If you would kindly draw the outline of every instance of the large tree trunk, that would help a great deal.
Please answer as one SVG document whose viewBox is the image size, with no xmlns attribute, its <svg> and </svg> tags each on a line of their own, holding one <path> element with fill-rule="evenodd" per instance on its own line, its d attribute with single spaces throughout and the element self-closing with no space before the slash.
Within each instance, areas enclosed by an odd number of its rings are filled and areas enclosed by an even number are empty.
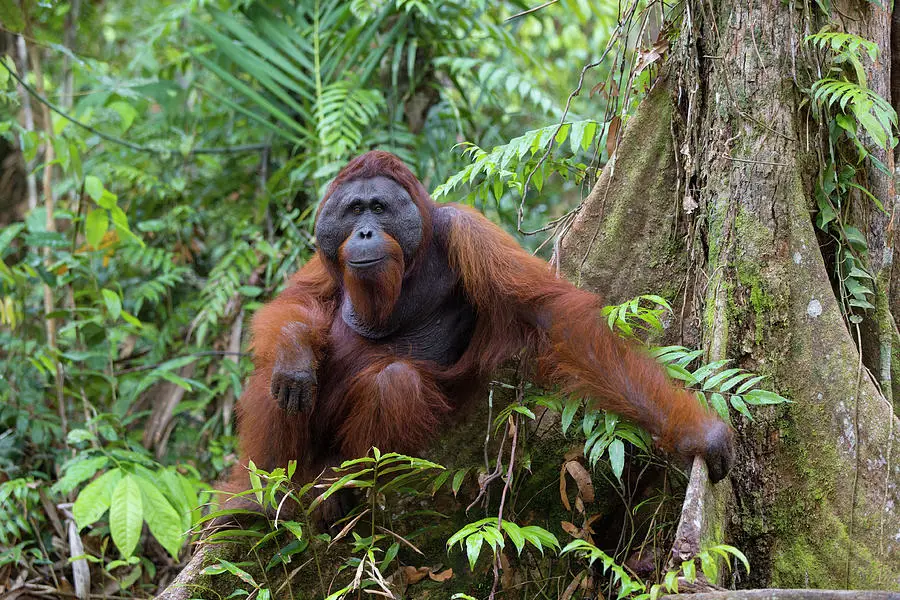
<svg viewBox="0 0 900 600">
<path fill-rule="evenodd" d="M 819 29 L 812 3 L 797 5 L 776 0 L 686 1 L 682 30 L 663 79 L 631 119 L 613 166 L 609 165 L 561 245 L 560 258 L 566 275 L 614 300 L 640 293 L 662 293 L 677 302 L 681 322 L 670 328 L 670 336 L 690 344 L 699 339 L 709 359 L 731 358 L 735 364 L 771 375 L 771 387 L 794 401 L 790 406 L 757 410 L 755 422 L 736 422 L 740 440 L 737 463 L 728 485 L 716 489 L 727 507 L 712 530 L 747 553 L 754 570 L 739 587 L 900 587 L 900 532 L 897 422 L 889 398 L 879 390 L 878 380 L 890 390 L 890 352 L 884 352 L 884 340 L 895 336 L 890 276 L 893 253 L 888 216 L 866 208 L 865 229 L 874 258 L 868 264 L 878 281 L 879 310 L 864 314 L 872 323 L 857 330 L 842 317 L 813 223 L 819 125 L 810 120 L 802 89 L 812 64 L 803 37 Z M 839 7 L 851 30 L 879 43 L 884 53 L 870 76 L 872 89 L 889 94 L 889 14 L 872 4 L 857 2 Z M 890 178 L 880 177 L 870 186 L 889 211 L 895 206 Z M 875 350 L 864 364 L 857 346 L 865 335 Z"/>
</svg>

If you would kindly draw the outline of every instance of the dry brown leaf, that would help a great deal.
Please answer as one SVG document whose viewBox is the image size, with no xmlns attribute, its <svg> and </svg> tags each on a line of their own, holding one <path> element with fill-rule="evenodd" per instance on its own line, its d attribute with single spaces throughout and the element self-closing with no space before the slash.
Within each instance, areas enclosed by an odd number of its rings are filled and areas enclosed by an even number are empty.
<svg viewBox="0 0 900 600">
<path fill-rule="evenodd" d="M 563 593 L 560 597 L 560 600 L 569 600 L 578 588 L 581 582 L 585 575 L 585 571 L 583 571 L 577 575 L 567 587 Z"/>
<path fill-rule="evenodd" d="M 405 566 L 403 569 L 407 585 L 412 585 L 422 580 L 430 575 L 431 568 L 427 567 L 421 567 Z"/>
<path fill-rule="evenodd" d="M 572 536 L 576 538 L 581 538 L 581 529 L 576 526 L 570 522 L 566 521 L 561 521 L 561 526 L 564 531 Z"/>
<path fill-rule="evenodd" d="M 617 147 L 618 139 L 618 133 L 621 121 L 620 117 L 616 114 L 611 120 L 608 128 L 606 146 L 608 157 L 612 157 Z"/>
<path fill-rule="evenodd" d="M 571 511 L 571 506 L 567 496 L 566 469 L 567 462 L 564 462 L 561 467 L 560 472 L 560 476 L 559 487 L 560 497 L 563 505 L 567 511 Z"/>
<path fill-rule="evenodd" d="M 445 570 L 438 573 L 429 572 L 428 576 L 432 580 L 438 582 L 443 582 L 449 580 L 453 575 L 453 571 L 451 567 Z"/>
<path fill-rule="evenodd" d="M 566 469 L 576 482 L 578 486 L 579 493 L 584 502 L 589 503 L 594 501 L 595 496 L 590 474 L 581 463 L 575 461 L 566 462 Z"/>
<path fill-rule="evenodd" d="M 585 514 L 585 506 L 583 501 L 580 495 L 577 495 L 575 501 L 575 508 L 579 514 Z"/>
<path fill-rule="evenodd" d="M 593 523 L 597 520 L 601 518 L 602 515 L 599 513 L 597 513 L 588 518 L 585 522 L 583 526 L 584 530 L 590 533 L 595 533 L 592 527 Z"/>
</svg>

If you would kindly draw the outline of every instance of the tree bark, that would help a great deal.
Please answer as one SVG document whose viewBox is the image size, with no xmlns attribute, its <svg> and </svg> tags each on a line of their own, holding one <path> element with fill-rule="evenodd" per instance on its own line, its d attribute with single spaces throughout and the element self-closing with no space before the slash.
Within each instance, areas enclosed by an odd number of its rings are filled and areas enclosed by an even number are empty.
<svg viewBox="0 0 900 600">
<path fill-rule="evenodd" d="M 862 333 L 849 330 L 837 304 L 813 224 L 812 186 L 815 179 L 818 126 L 808 117 L 802 90 L 811 59 L 802 38 L 818 30 L 812 4 L 795 5 L 774 0 L 686 2 L 681 31 L 668 66 L 668 77 L 650 94 L 628 126 L 613 167 L 609 166 L 560 246 L 563 269 L 574 280 L 614 298 L 652 292 L 687 300 L 678 313 L 687 332 L 696 324 L 707 359 L 731 358 L 733 363 L 771 376 L 769 386 L 794 401 L 787 407 L 757 409 L 754 421 L 735 421 L 739 437 L 738 458 L 728 486 L 717 486 L 716 495 L 729 503 L 723 518 L 713 519 L 715 538 L 727 540 L 746 552 L 754 569 L 748 579 L 733 581 L 740 587 L 898 588 L 900 570 L 897 424 L 891 405 L 863 364 L 857 347 Z M 872 265 L 878 273 L 892 263 L 893 245 L 877 238 L 887 230 L 881 215 L 871 215 L 870 241 L 882 252 Z M 873 187 L 886 207 L 893 206 L 892 185 Z M 890 35 L 883 31 L 877 41 L 886 45 Z M 681 222 L 680 230 L 662 225 Z"/>
</svg>

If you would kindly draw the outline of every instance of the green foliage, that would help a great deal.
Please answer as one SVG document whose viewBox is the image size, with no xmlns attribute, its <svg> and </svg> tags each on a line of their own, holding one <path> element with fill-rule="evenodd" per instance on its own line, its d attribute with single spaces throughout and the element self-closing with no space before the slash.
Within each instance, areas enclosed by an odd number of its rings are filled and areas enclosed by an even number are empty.
<svg viewBox="0 0 900 600">
<path fill-rule="evenodd" d="M 72 508 L 73 517 L 79 530 L 92 526 L 96 529 L 105 515 L 112 541 L 125 559 L 132 556 L 141 538 L 143 523 L 147 524 L 150 535 L 176 560 L 191 529 L 200 519 L 198 495 L 204 487 L 195 476 L 185 476 L 173 467 L 163 467 L 149 457 L 145 450 L 113 441 L 104 444 L 98 434 L 86 429 L 74 429 L 69 434 L 69 442 L 84 449 L 61 467 L 62 477 L 50 489 L 55 493 L 68 493 L 80 488 Z M 106 434 L 116 433 L 106 428 Z"/>
<path fill-rule="evenodd" d="M 28 129 L 11 56 L 0 65 L 0 149 L 39 181 L 36 209 L 18 189 L 6 190 L 25 214 L 0 230 L 0 467 L 11 478 L 0 485 L 0 564 L 43 575 L 62 574 L 70 557 L 45 508 L 59 506 L 81 533 L 97 594 L 113 578 L 125 594 L 144 595 L 156 589 L 159 556 L 178 558 L 191 533 L 229 510 L 200 515 L 206 487 L 235 463 L 233 406 L 252 367 L 244 346 L 251 316 L 312 254 L 312 220 L 322 188 L 349 156 L 375 146 L 397 152 L 430 187 L 454 177 L 438 191 L 443 197 L 472 184 L 469 201 L 496 199 L 493 219 L 510 226 L 510 205 L 548 146 L 552 151 L 530 180 L 543 193 L 527 217 L 537 223 L 571 208 L 571 194 L 603 157 L 603 123 L 576 115 L 601 115 L 620 101 L 608 91 L 574 98 L 564 125 L 544 126 L 561 117 L 564 100 L 578 81 L 578 69 L 620 26 L 617 6 L 569 0 L 506 22 L 527 7 L 520 2 L 402 0 L 292 3 L 276 0 L 169 3 L 82 3 L 77 29 L 66 25 L 71 3 L 36 4 L 27 15 L 15 8 L 0 21 L 19 32 L 30 18 L 26 42 L 45 72 L 42 82 L 22 72 L 34 113 L 52 104 L 47 128 Z M 374 450 L 370 456 L 344 464 L 334 477 L 299 486 L 292 481 L 296 464 L 266 472 L 250 464 L 251 496 L 278 518 L 239 534 L 253 540 L 252 553 L 271 543 L 278 549 L 267 563 L 220 561 L 207 574 L 237 577 L 245 593 L 271 598 L 265 574 L 310 559 L 317 561 L 332 541 L 350 552 L 340 571 L 349 581 L 330 595 L 385 591 L 385 575 L 404 562 L 405 547 L 425 531 L 414 519 L 440 520 L 434 511 L 399 511 L 409 497 L 426 501 L 443 487 L 463 497 L 489 475 L 473 464 L 446 469 L 427 461 Z M 628 449 L 649 450 L 646 433 L 612 415 L 585 412 L 580 422 L 590 466 L 622 484 Z M 559 549 L 556 535 L 538 525 L 518 526 L 511 520 L 477 522 L 460 543 L 527 552 Z M 570 432 L 582 402 L 529 395 L 498 411 L 494 433 L 535 417 L 537 405 L 558 407 Z M 315 534 L 309 512 L 350 488 L 365 498 L 334 535 Z M 651 295 L 615 312 L 614 326 L 629 336 L 652 330 L 662 318 Z M 520 486 L 531 459 L 527 447 L 512 477 Z M 297 521 L 279 518 L 285 502 L 299 504 Z M 618 70 L 615 62 L 595 70 L 600 80 Z M 462 154 L 448 152 L 460 140 L 472 140 Z M 46 210 L 52 190 L 55 210 L 48 228 Z M 212 544 L 237 534 L 211 533 Z M 64 82 L 73 80 L 71 102 Z"/>
<path fill-rule="evenodd" d="M 673 345 L 659 347 L 650 345 L 649 352 L 656 360 L 665 366 L 669 376 L 682 382 L 687 388 L 695 391 L 702 405 L 711 407 L 727 422 L 731 422 L 731 408 L 752 421 L 752 414 L 747 406 L 778 405 L 791 401 L 773 392 L 756 387 L 766 378 L 739 367 L 728 367 L 732 362 L 729 358 L 702 364 L 700 359 L 704 351 Z M 605 306 L 602 310 L 609 326 L 624 336 L 632 338 L 639 334 L 660 334 L 664 331 L 663 320 L 673 310 L 665 299 L 655 295 L 642 295 L 618 305 Z M 566 421 L 564 412 L 563 424 L 565 431 Z"/>
<path fill-rule="evenodd" d="M 0 484 L 0 547 L 0 567 L 7 565 L 26 566 L 29 560 L 39 560 L 44 556 L 38 546 L 37 540 L 41 534 L 39 525 L 44 522 L 37 511 L 40 504 L 39 490 L 42 483 L 31 477 L 8 480 Z"/>
<path fill-rule="evenodd" d="M 509 539 L 520 556 L 523 552 L 526 542 L 543 554 L 544 548 L 558 550 L 560 546 L 559 542 L 553 534 L 538 526 L 532 525 L 521 527 L 510 521 L 506 520 L 501 521 L 499 525 L 497 517 L 489 517 L 473 523 L 469 523 L 450 537 L 446 543 L 449 551 L 456 545 L 465 550 L 469 566 L 473 571 L 483 546 L 486 541 L 494 557 L 505 547 L 505 537 Z"/>
<path fill-rule="evenodd" d="M 496 146 L 489 152 L 471 143 L 462 144 L 463 154 L 471 157 L 471 163 L 434 190 L 433 195 L 437 200 L 450 194 L 464 183 L 474 188 L 467 196 L 468 203 L 474 203 L 476 199 L 486 200 L 491 192 L 498 203 L 507 189 L 522 194 L 528 174 L 533 171 L 532 180 L 538 190 L 542 190 L 545 178 L 554 173 L 566 179 L 574 175 L 576 182 L 583 178 L 585 166 L 576 160 L 576 155 L 588 149 L 593 142 L 600 124 L 592 120 L 585 120 L 549 126 L 527 132 L 523 135 L 512 139 L 506 144 Z M 569 158 L 549 159 L 538 167 L 539 160 L 548 144 L 555 143 L 559 148 L 567 139 L 570 144 L 571 154 Z"/>
<path fill-rule="evenodd" d="M 610 572 L 613 584 L 619 589 L 617 598 L 621 598 L 644 591 L 645 587 L 639 580 L 634 580 L 623 567 L 617 564 L 614 559 L 598 548 L 583 540 L 574 540 L 568 544 L 560 551 L 560 555 L 572 554 L 592 565 L 599 560 L 602 565 L 602 573 Z"/>
<path fill-rule="evenodd" d="M 872 42 L 855 35 L 824 30 L 806 37 L 805 41 L 816 48 L 829 51 L 827 76 L 814 82 L 809 91 L 815 117 L 828 126 L 827 148 L 816 183 L 815 196 L 818 212 L 815 225 L 834 241 L 834 272 L 842 311 L 852 323 L 860 323 L 860 310 L 873 309 L 874 281 L 866 266 L 868 247 L 865 235 L 850 223 L 852 197 L 856 195 L 872 201 L 880 211 L 884 209 L 880 202 L 865 186 L 863 165 L 867 162 L 891 177 L 891 173 L 873 153 L 863 133 L 877 146 L 888 152 L 897 144 L 897 115 L 890 103 L 868 87 L 863 62 L 865 57 L 874 63 L 878 58 L 878 46 Z"/>
<path fill-rule="evenodd" d="M 601 315 L 606 317 L 608 326 L 621 335 L 628 338 L 633 338 L 641 334 L 662 332 L 664 328 L 661 319 L 672 312 L 671 305 L 664 299 L 656 294 L 638 296 L 620 305 L 608 305 L 603 307 Z"/>
</svg>

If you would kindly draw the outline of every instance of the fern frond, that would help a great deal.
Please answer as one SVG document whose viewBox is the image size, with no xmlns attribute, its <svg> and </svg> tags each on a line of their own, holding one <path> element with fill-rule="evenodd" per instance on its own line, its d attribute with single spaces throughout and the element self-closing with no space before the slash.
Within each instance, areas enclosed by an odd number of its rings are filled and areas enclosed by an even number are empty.
<svg viewBox="0 0 900 600">
<path fill-rule="evenodd" d="M 475 58 L 463 57 L 440 57 L 435 60 L 435 65 L 447 68 L 454 76 L 472 79 L 474 85 L 485 92 L 498 98 L 508 97 L 509 94 L 516 93 L 523 101 L 541 109 L 545 114 L 556 117 L 561 113 L 554 98 L 546 94 L 527 77 L 526 73 L 512 70 L 505 66 L 495 62 Z"/>
<path fill-rule="evenodd" d="M 807 35 L 803 41 L 822 50 L 830 49 L 833 53 L 838 53 L 846 51 L 857 54 L 860 48 L 869 56 L 873 62 L 877 59 L 879 51 L 877 44 L 873 42 L 856 35 L 842 32 L 835 32 L 822 30 L 815 34 Z"/>
<path fill-rule="evenodd" d="M 897 114 L 889 102 L 872 90 L 852 82 L 830 78 L 815 81 L 810 91 L 811 98 L 819 105 L 831 108 L 836 105 L 844 112 L 850 112 L 863 126 L 867 134 L 882 148 L 892 148 L 896 143 L 894 132 L 898 125 Z"/>
<path fill-rule="evenodd" d="M 324 154 L 329 157 L 342 157 L 354 152 L 359 148 L 365 131 L 370 122 L 374 120 L 384 105 L 384 100 L 379 91 L 372 89 L 364 89 L 350 81 L 340 81 L 324 87 L 316 107 L 317 135 Z"/>
</svg>

